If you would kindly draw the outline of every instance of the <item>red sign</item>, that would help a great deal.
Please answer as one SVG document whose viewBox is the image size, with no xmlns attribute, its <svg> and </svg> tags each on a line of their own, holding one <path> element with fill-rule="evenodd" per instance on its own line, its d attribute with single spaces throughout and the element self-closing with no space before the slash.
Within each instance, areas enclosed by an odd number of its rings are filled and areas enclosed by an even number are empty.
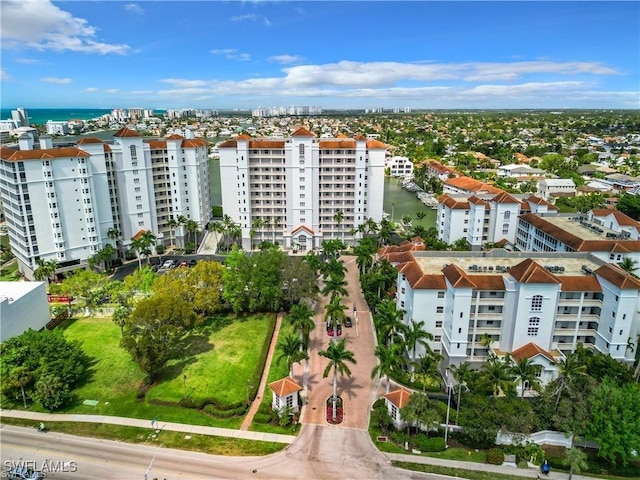
<svg viewBox="0 0 640 480">
<path fill-rule="evenodd" d="M 71 301 L 70 297 L 61 295 L 48 295 L 48 302 L 51 303 L 67 303 Z"/>
</svg>

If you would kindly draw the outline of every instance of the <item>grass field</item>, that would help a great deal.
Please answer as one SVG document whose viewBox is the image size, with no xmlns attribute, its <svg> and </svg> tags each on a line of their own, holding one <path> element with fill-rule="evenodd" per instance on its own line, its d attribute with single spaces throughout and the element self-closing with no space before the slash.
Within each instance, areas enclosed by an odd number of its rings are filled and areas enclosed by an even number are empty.
<svg viewBox="0 0 640 480">
<path fill-rule="evenodd" d="M 0 272 L 0 281 L 17 281 L 20 277 L 15 274 L 18 272 L 18 264 L 16 259 L 14 259 L 9 262 L 3 266 Z"/>
<path fill-rule="evenodd" d="M 195 335 L 188 354 L 182 360 L 173 362 L 167 366 L 163 381 L 151 387 L 145 400 L 136 399 L 136 393 L 145 376 L 126 352 L 119 347 L 120 329 L 108 318 L 92 318 L 73 319 L 64 324 L 65 335 L 68 339 L 80 341 L 85 351 L 93 360 L 87 381 L 74 390 L 75 402 L 63 411 L 72 413 L 109 415 L 151 419 L 155 417 L 165 421 L 233 428 L 238 428 L 243 418 L 217 419 L 195 410 L 171 405 L 150 403 L 151 399 L 167 402 L 177 402 L 183 397 L 185 383 L 189 395 L 196 398 L 219 398 L 228 401 L 242 401 L 246 396 L 247 382 L 257 367 L 257 358 L 268 328 L 268 319 L 264 316 L 256 315 L 241 318 L 229 317 L 224 321 L 220 317 L 206 323 Z M 98 400 L 97 406 L 83 405 L 85 400 Z M 38 410 L 34 404 L 31 409 Z"/>
</svg>

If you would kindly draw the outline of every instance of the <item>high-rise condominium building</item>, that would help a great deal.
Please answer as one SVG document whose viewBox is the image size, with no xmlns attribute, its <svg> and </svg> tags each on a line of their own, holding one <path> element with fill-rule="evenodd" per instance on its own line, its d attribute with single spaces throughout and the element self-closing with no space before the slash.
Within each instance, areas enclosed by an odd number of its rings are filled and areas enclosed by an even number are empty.
<svg viewBox="0 0 640 480">
<path fill-rule="evenodd" d="M 0 148 L 0 197 L 5 213 L 11 247 L 18 260 L 20 270 L 31 280 L 38 260 L 56 260 L 60 272 L 86 265 L 89 258 L 109 243 L 123 251 L 129 248 L 133 237 L 149 230 L 155 235 L 158 243 L 184 245 L 186 234 L 184 226 L 173 227 L 168 220 L 182 218 L 195 221 L 203 229 L 211 217 L 207 144 L 204 140 L 173 135 L 163 139 L 147 140 L 134 130 L 123 128 L 108 142 L 95 138 L 84 138 L 72 147 L 54 148 L 49 136 L 42 136 L 38 150 L 30 138 L 20 139 L 20 148 Z"/>
<path fill-rule="evenodd" d="M 338 239 L 349 242 L 358 235 L 352 232 L 370 219 L 380 222 L 383 212 L 384 172 L 386 144 L 362 137 L 348 138 L 318 139 L 306 129 L 300 128 L 288 138 L 253 138 L 244 134 L 219 145 L 223 211 L 241 226 L 243 247 L 248 249 L 265 240 L 278 242 L 282 246 L 303 251 L 320 247 L 323 240 Z"/>
</svg>

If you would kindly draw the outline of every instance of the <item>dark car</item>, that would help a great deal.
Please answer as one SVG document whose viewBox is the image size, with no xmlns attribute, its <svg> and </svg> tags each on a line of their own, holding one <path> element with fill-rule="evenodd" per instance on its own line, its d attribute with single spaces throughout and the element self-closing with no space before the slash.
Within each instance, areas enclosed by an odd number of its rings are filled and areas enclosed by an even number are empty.
<svg viewBox="0 0 640 480">
<path fill-rule="evenodd" d="M 344 323 L 345 327 L 350 328 L 353 326 L 352 320 L 351 317 L 346 317 Z"/>
<path fill-rule="evenodd" d="M 192 267 L 196 265 L 197 264 L 197 260 L 193 259 L 191 259 L 190 261 L 189 259 L 188 266 L 191 267 Z"/>
</svg>

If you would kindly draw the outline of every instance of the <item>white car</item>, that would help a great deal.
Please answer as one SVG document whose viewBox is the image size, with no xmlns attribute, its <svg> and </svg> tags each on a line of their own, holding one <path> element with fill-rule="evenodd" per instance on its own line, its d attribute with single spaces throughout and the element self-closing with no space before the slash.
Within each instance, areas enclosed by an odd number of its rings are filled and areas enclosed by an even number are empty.
<svg viewBox="0 0 640 480">
<path fill-rule="evenodd" d="M 174 265 L 174 261 L 170 259 L 168 260 L 166 260 L 161 267 L 161 269 L 171 269 Z"/>
</svg>

